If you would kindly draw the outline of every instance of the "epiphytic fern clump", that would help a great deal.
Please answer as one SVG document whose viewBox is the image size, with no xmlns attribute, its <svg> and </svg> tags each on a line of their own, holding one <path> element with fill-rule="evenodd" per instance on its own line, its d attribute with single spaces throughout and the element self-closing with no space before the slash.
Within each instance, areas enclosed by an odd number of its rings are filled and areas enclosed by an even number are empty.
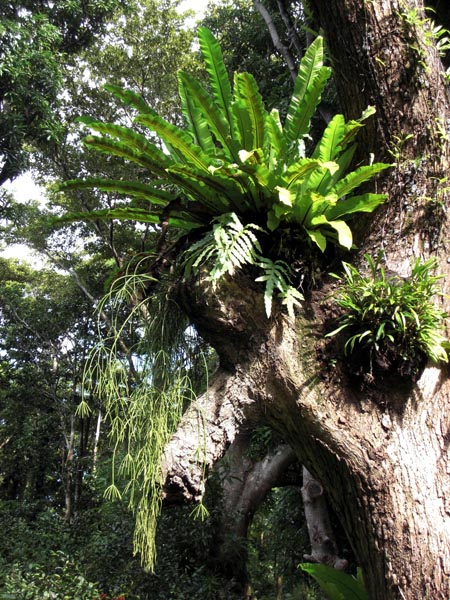
<svg viewBox="0 0 450 600">
<path fill-rule="evenodd" d="M 412 375 L 422 365 L 424 359 L 447 362 L 446 339 L 441 332 L 446 313 L 437 306 L 433 298 L 442 293 L 437 283 L 441 277 L 431 274 L 436 265 L 436 261 L 432 259 L 422 262 L 418 260 L 413 264 L 410 277 L 403 278 L 393 274 L 388 274 L 379 259 L 375 261 L 366 255 L 370 273 L 364 275 L 353 265 L 343 263 L 344 272 L 342 276 L 337 276 L 343 284 L 336 301 L 343 311 L 339 319 L 340 325 L 328 335 L 333 336 L 341 332 L 346 334 L 345 349 L 348 355 L 358 354 L 362 361 L 366 356 L 368 371 L 396 371 L 402 374 Z"/>
<path fill-rule="evenodd" d="M 306 156 L 304 140 L 309 134 L 311 120 L 331 72 L 323 63 L 323 41 L 319 36 L 307 50 L 301 62 L 294 91 L 283 126 L 277 110 L 267 112 L 253 76 L 248 73 L 235 73 L 232 86 L 227 74 L 219 45 L 209 30 L 200 28 L 199 39 L 209 77 L 210 93 L 188 73 L 180 72 L 178 76 L 185 128 L 176 127 L 162 118 L 135 92 L 111 85 L 105 86 L 117 99 L 136 112 L 136 124 L 150 131 L 149 138 L 131 128 L 83 117 L 79 120 L 96 133 L 83 140 L 89 148 L 133 162 L 149 174 L 146 182 L 107 180 L 91 178 L 66 182 L 61 189 L 92 187 L 124 195 L 132 200 L 110 209 L 70 215 L 65 219 L 128 219 L 157 225 L 164 223 L 182 233 L 207 229 L 202 242 L 190 236 L 197 259 L 188 263 L 194 269 L 213 259 L 213 279 L 250 262 L 263 271 L 258 280 L 272 282 L 266 289 L 266 309 L 270 315 L 272 298 L 267 302 L 267 294 L 276 290 L 289 299 L 286 303 L 290 311 L 301 295 L 289 291 L 289 268 L 284 266 L 273 279 L 266 267 L 282 256 L 261 256 L 260 235 L 293 227 L 303 235 L 303 247 L 311 245 L 324 251 L 328 242 L 350 249 L 353 243 L 352 233 L 348 223 L 356 213 L 372 212 L 386 197 L 372 193 L 355 194 L 355 189 L 389 166 L 379 162 L 348 171 L 356 148 L 355 137 L 363 122 L 373 111 L 369 109 L 358 121 L 346 121 L 341 114 L 331 120 L 310 156 Z M 242 223 L 242 229 L 232 246 L 224 245 L 219 233 L 232 230 L 232 223 Z M 246 260 L 238 259 L 238 249 L 247 241 Z M 155 144 L 155 134 L 163 144 Z"/>
</svg>

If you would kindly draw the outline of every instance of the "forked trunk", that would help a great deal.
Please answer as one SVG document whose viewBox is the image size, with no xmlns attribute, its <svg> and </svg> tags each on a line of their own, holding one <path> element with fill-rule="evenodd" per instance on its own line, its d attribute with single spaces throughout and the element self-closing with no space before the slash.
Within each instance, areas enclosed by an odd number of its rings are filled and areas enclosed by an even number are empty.
<svg viewBox="0 0 450 600">
<path fill-rule="evenodd" d="M 325 488 L 362 568 L 371 600 L 448 600 L 450 593 L 450 467 L 448 448 L 450 441 L 450 392 L 446 366 L 427 365 L 416 382 L 390 375 L 361 386 L 348 376 L 338 354 L 331 356 L 323 341 L 327 311 L 322 302 L 331 294 L 325 276 L 323 288 L 315 291 L 294 322 L 280 313 L 269 322 L 265 317 L 261 291 L 243 277 L 238 281 L 223 281 L 214 294 L 199 280 L 184 290 L 183 300 L 201 334 L 220 352 L 223 368 L 216 384 L 186 415 L 166 455 L 166 493 L 196 500 L 202 495 L 201 475 L 205 464 L 196 458 L 199 419 L 206 425 L 204 461 L 209 468 L 222 456 L 245 422 L 262 417 L 276 429 Z M 389 193 L 389 201 L 366 226 L 356 259 L 366 252 L 373 256 L 384 249 L 389 268 L 407 277 L 413 257 L 437 256 L 445 293 L 449 294 L 448 228 L 448 119 L 450 115 L 442 69 L 420 0 L 310 0 L 317 22 L 324 29 L 333 63 L 340 102 L 348 118 L 357 118 L 369 104 L 376 105 L 377 113 L 362 135 L 361 150 L 374 153 L 376 160 L 389 158 L 389 148 L 397 164 L 377 187 Z M 448 296 L 441 301 L 450 306 Z"/>
</svg>

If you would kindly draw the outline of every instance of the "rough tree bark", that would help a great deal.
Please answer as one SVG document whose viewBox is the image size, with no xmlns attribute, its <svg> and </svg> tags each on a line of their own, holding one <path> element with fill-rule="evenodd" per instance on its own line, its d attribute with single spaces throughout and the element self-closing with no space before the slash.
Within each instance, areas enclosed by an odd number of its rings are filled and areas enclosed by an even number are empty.
<svg viewBox="0 0 450 600">
<path fill-rule="evenodd" d="M 183 300 L 201 334 L 220 352 L 222 369 L 210 392 L 189 409 L 165 457 L 166 493 L 194 500 L 202 496 L 202 472 L 220 458 L 243 426 L 263 415 L 324 487 L 361 564 L 371 600 L 447 600 L 450 596 L 450 386 L 446 367 L 428 364 L 417 381 L 404 386 L 394 379 L 386 384 L 377 381 L 370 387 L 356 387 L 342 369 L 323 366 L 323 337 L 326 313 L 321 303 L 329 292 L 326 277 L 301 310 L 294 322 L 280 312 L 268 322 L 265 317 L 261 291 L 241 274 L 239 281 L 226 281 L 213 293 L 201 279 L 183 289 Z M 347 118 L 356 118 L 371 103 L 378 111 L 360 136 L 363 152 L 374 152 L 377 160 L 388 157 L 387 149 L 397 144 L 397 164 L 378 186 L 378 191 L 387 190 L 390 199 L 366 225 L 354 261 L 367 252 L 374 256 L 383 248 L 390 269 L 407 276 L 412 257 L 437 256 L 440 273 L 445 274 L 444 293 L 449 293 L 450 276 L 447 174 L 449 170 L 448 132 L 449 104 L 441 64 L 427 30 L 422 0 L 311 0 L 310 6 L 326 35 L 340 101 Z M 205 451 L 201 461 L 198 457 L 198 420 L 204 425 Z M 419 19 L 406 18 L 415 9 Z M 441 300 L 450 308 L 448 296 Z M 320 376 L 326 367 L 327 377 Z"/>
</svg>

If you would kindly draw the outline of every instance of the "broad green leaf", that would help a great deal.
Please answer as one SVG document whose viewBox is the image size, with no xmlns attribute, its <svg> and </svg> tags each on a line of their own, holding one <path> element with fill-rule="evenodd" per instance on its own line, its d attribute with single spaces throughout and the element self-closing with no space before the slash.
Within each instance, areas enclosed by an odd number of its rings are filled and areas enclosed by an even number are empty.
<svg viewBox="0 0 450 600">
<path fill-rule="evenodd" d="M 251 158 L 258 152 L 254 152 L 249 155 L 250 161 L 250 165 L 245 162 L 239 166 L 240 170 L 251 177 L 255 184 L 255 189 L 259 194 L 259 198 L 253 194 L 253 197 L 256 203 L 254 207 L 258 210 L 264 208 L 267 200 L 270 204 L 273 202 L 274 192 L 277 180 L 273 174 L 265 165 L 255 161 L 256 162 L 251 163 Z M 245 151 L 241 151 L 241 157 Z"/>
<path fill-rule="evenodd" d="M 234 190 L 240 190 L 239 194 L 233 193 L 231 200 L 236 213 L 254 211 L 261 205 L 260 199 L 262 192 L 254 182 L 254 178 L 249 175 L 246 171 L 254 175 L 254 169 L 249 168 L 247 169 L 241 164 L 240 166 L 232 164 L 221 167 L 210 167 L 210 172 L 223 178 L 224 185 L 229 186 L 235 185 Z"/>
<path fill-rule="evenodd" d="M 227 159 L 234 162 L 238 162 L 238 150 L 240 149 L 236 143 L 232 140 L 231 133 L 230 123 L 226 118 L 201 85 L 191 76 L 187 73 L 181 71 L 179 77 L 182 77 L 186 92 L 190 94 L 195 98 L 195 102 L 198 106 L 207 122 L 210 129 L 220 144 L 227 155 Z"/>
<path fill-rule="evenodd" d="M 186 89 L 184 78 L 178 72 L 179 92 L 182 105 L 182 111 L 188 125 L 190 132 L 193 134 L 195 143 L 202 148 L 202 150 L 211 156 L 215 155 L 215 147 L 208 125 L 208 121 L 205 119 L 194 98 Z"/>
<path fill-rule="evenodd" d="M 254 145 L 253 127 L 250 115 L 246 104 L 243 99 L 240 98 L 232 103 L 232 110 L 234 118 L 234 131 L 233 136 L 239 147 L 250 151 L 256 148 Z"/>
<path fill-rule="evenodd" d="M 274 108 L 270 114 L 266 114 L 266 120 L 265 133 L 266 137 L 264 145 L 264 152 L 266 157 L 266 161 L 269 167 L 272 171 L 277 172 L 283 167 L 284 158 L 287 153 L 287 149 L 282 127 L 280 120 L 278 111 Z"/>
<path fill-rule="evenodd" d="M 323 67 L 306 92 L 302 102 L 299 105 L 299 109 L 295 119 L 285 124 L 285 136 L 287 143 L 294 142 L 303 138 L 309 132 L 311 119 L 317 108 L 320 102 L 321 96 L 327 82 L 331 74 L 331 69 L 327 67 Z M 289 123 L 290 127 L 287 126 Z"/>
<path fill-rule="evenodd" d="M 348 225 L 343 221 L 332 220 L 328 222 L 329 226 L 334 229 L 337 233 L 339 244 L 347 249 L 351 249 L 353 244 L 353 240 L 352 233 Z"/>
<path fill-rule="evenodd" d="M 236 73 L 234 79 L 234 89 L 235 97 L 242 101 L 248 114 L 248 118 L 250 125 L 250 138 L 248 132 L 240 130 L 240 138 L 246 140 L 246 145 L 242 145 L 243 149 L 252 150 L 259 148 L 263 148 L 264 143 L 266 111 L 256 82 L 251 74 L 247 73 Z"/>
<path fill-rule="evenodd" d="M 301 158 L 289 167 L 282 178 L 286 188 L 291 188 L 300 182 L 307 176 L 311 174 L 316 169 L 322 171 L 323 165 L 317 160 L 309 158 Z"/>
<path fill-rule="evenodd" d="M 277 186 L 276 190 L 278 191 L 278 195 L 280 202 L 286 206 L 291 207 L 293 206 L 295 199 L 295 194 L 292 194 L 289 189 L 284 188 Z"/>
<path fill-rule="evenodd" d="M 327 240 L 325 236 L 318 230 L 306 229 L 306 231 L 311 240 L 316 243 L 320 250 L 323 252 L 325 251 L 327 243 Z"/>
<path fill-rule="evenodd" d="M 340 145 L 346 132 L 345 120 L 342 114 L 336 114 L 329 123 L 315 149 L 312 157 L 321 161 L 334 161 L 340 149 Z"/>
<path fill-rule="evenodd" d="M 146 200 L 156 205 L 162 206 L 166 206 L 170 200 L 174 199 L 174 194 L 160 190 L 153 185 L 132 181 L 114 180 L 110 180 L 98 178 L 85 178 L 87 179 L 70 180 L 63 183 L 58 188 L 62 190 L 79 189 L 90 189 L 95 188 L 107 192 L 112 192 Z"/>
<path fill-rule="evenodd" d="M 211 209 L 215 215 L 224 212 L 229 212 L 230 208 L 234 208 L 239 213 L 246 212 L 253 206 L 254 200 L 249 190 L 244 188 L 236 178 L 227 177 L 221 174 L 220 170 L 214 170 L 214 173 L 204 173 L 187 166 L 181 165 L 175 165 L 166 171 L 171 180 L 188 193 L 192 195 L 203 204 Z"/>
<path fill-rule="evenodd" d="M 112 84 L 106 84 L 104 88 L 118 98 L 125 104 L 128 106 L 131 106 L 139 111 L 139 112 L 149 114 L 156 114 L 155 112 L 139 94 L 129 89 L 122 88 L 122 87 Z"/>
<path fill-rule="evenodd" d="M 384 163 L 375 163 L 375 164 L 363 166 L 352 172 L 343 179 L 337 182 L 334 188 L 335 193 L 337 194 L 339 198 L 346 195 L 350 192 L 382 171 L 392 166 Z"/>
<path fill-rule="evenodd" d="M 83 143 L 88 146 L 108 155 L 123 158 L 148 169 L 152 173 L 160 177 L 166 176 L 165 163 L 153 160 L 143 153 L 131 148 L 127 145 L 121 142 L 117 142 L 108 138 L 89 135 L 83 139 Z"/>
<path fill-rule="evenodd" d="M 329 220 L 334 220 L 338 218 L 358 212 L 364 212 L 368 213 L 372 212 L 381 204 L 386 200 L 387 196 L 380 194 L 369 193 L 361 195 L 345 198 L 338 201 L 335 206 L 332 206 L 324 212 Z"/>
<path fill-rule="evenodd" d="M 163 165 L 167 165 L 171 163 L 170 157 L 165 154 L 155 145 L 151 143 L 142 135 L 127 127 L 114 124 L 104 123 L 87 116 L 77 118 L 77 121 L 86 124 L 94 131 L 105 134 L 117 139 L 131 148 L 144 154 L 154 161 L 158 161 Z"/>
<path fill-rule="evenodd" d="M 309 47 L 302 58 L 292 98 L 288 110 L 284 130 L 285 138 L 288 144 L 301 138 L 307 131 L 305 125 L 309 124 L 310 119 L 318 104 L 324 86 L 331 73 L 329 68 L 323 66 L 323 40 L 319 35 Z"/>
<path fill-rule="evenodd" d="M 117 207 L 112 209 L 103 209 L 95 211 L 73 213 L 69 213 L 55 220 L 55 223 L 63 223 L 79 221 L 102 221 L 114 219 L 123 220 L 129 220 L 137 222 L 160 224 L 160 215 L 156 213 L 137 208 L 129 207 Z M 170 226 L 181 228 L 189 230 L 202 226 L 202 223 L 195 221 L 190 215 L 185 218 L 176 215 L 169 218 L 168 222 Z"/>
<path fill-rule="evenodd" d="M 156 115 L 141 115 L 136 118 L 136 121 L 144 125 L 151 130 L 157 133 L 161 138 L 165 142 L 170 146 L 178 150 L 184 163 L 195 167 L 200 170 L 207 171 L 211 163 L 211 157 L 204 153 L 200 147 L 194 144 L 188 134 L 182 130 Z"/>
<path fill-rule="evenodd" d="M 356 579 L 346 573 L 323 564 L 304 563 L 299 565 L 301 569 L 313 577 L 317 582 L 330 600 L 368 600 L 368 596 L 360 576 Z"/>
<path fill-rule="evenodd" d="M 356 149 L 356 144 L 354 144 L 348 148 L 338 157 L 336 157 L 336 162 L 339 168 L 333 173 L 322 172 L 322 178 L 314 181 L 315 175 L 313 175 L 310 181 L 310 188 L 325 196 L 333 187 L 344 175 L 349 167 Z"/>
<path fill-rule="evenodd" d="M 214 36 L 206 27 L 200 27 L 198 31 L 198 36 L 201 49 L 209 76 L 215 102 L 228 122 L 231 123 L 231 109 L 232 97 L 230 81 L 224 63 L 221 48 Z"/>
</svg>

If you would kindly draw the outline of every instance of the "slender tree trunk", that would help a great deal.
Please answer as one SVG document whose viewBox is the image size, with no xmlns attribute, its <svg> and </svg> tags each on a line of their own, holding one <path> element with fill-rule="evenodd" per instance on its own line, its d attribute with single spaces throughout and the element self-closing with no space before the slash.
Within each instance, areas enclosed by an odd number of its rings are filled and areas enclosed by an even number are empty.
<svg viewBox="0 0 450 600">
<path fill-rule="evenodd" d="M 251 436 L 248 431 L 243 431 L 235 440 L 228 450 L 224 459 L 218 466 L 218 474 L 221 481 L 222 495 L 221 515 L 218 538 L 218 560 L 221 569 L 227 578 L 235 582 L 235 590 L 242 594 L 249 586 L 247 571 L 247 536 L 254 514 L 272 488 L 278 484 L 287 468 L 296 460 L 296 456 L 289 446 L 282 444 L 259 460 L 252 459 L 249 455 Z"/>
<path fill-rule="evenodd" d="M 305 561 L 326 564 L 340 570 L 345 570 L 348 566 L 348 561 L 338 556 L 338 549 L 334 533 L 332 528 L 323 488 L 319 481 L 318 482 L 304 466 L 303 468 L 303 479 L 302 496 L 306 521 L 311 545 L 311 554 L 304 556 Z"/>
<path fill-rule="evenodd" d="M 223 368 L 211 391 L 190 408 L 165 456 L 166 492 L 184 499 L 199 499 L 203 493 L 202 470 L 213 466 L 244 427 L 261 414 L 277 430 L 326 491 L 362 567 L 371 600 L 448 600 L 450 594 L 450 483 L 449 475 L 450 389 L 447 367 L 428 364 L 416 382 L 401 380 L 392 375 L 361 388 L 348 377 L 339 355 L 331 356 L 323 341 L 328 313 L 325 299 L 336 292 L 323 277 L 323 286 L 313 292 L 294 322 L 279 312 L 269 321 L 265 318 L 262 293 L 243 275 L 233 281 L 225 280 L 213 294 L 200 280 L 185 287 L 181 297 L 200 333 L 218 350 Z M 389 201 L 362 227 L 356 260 L 366 252 L 373 256 L 384 249 L 389 269 L 408 276 L 412 258 L 435 256 L 444 277 L 444 292 L 448 295 L 450 282 L 448 204 L 449 149 L 447 135 L 450 110 L 441 67 L 420 0 L 310 0 L 311 7 L 326 36 L 334 67 L 339 98 L 347 117 L 357 118 L 370 103 L 376 107 L 376 116 L 362 131 L 360 151 L 375 153 L 376 160 L 388 157 L 390 149 L 397 164 L 377 187 L 389 193 Z M 200 462 L 193 449 L 198 447 L 198 430 L 193 425 L 202 413 L 207 450 Z M 450 309 L 449 295 L 440 300 Z"/>
<path fill-rule="evenodd" d="M 93 472 L 95 472 L 97 465 L 98 453 L 98 449 L 100 438 L 102 418 L 102 414 L 100 408 L 98 411 L 96 425 L 94 440 L 92 458 L 92 462 Z"/>
<path fill-rule="evenodd" d="M 284 59 L 288 67 L 292 79 L 295 81 L 297 74 L 297 69 L 293 55 L 289 48 L 282 42 L 278 31 L 271 15 L 268 10 L 260 0 L 253 0 L 256 8 L 265 22 L 270 34 L 274 46 Z"/>
<path fill-rule="evenodd" d="M 66 454 L 63 467 L 63 476 L 64 484 L 65 504 L 64 521 L 68 523 L 72 522 L 74 511 L 74 481 L 75 441 L 75 417 L 72 415 L 70 419 L 70 429 L 69 434 L 66 439 Z"/>
</svg>

